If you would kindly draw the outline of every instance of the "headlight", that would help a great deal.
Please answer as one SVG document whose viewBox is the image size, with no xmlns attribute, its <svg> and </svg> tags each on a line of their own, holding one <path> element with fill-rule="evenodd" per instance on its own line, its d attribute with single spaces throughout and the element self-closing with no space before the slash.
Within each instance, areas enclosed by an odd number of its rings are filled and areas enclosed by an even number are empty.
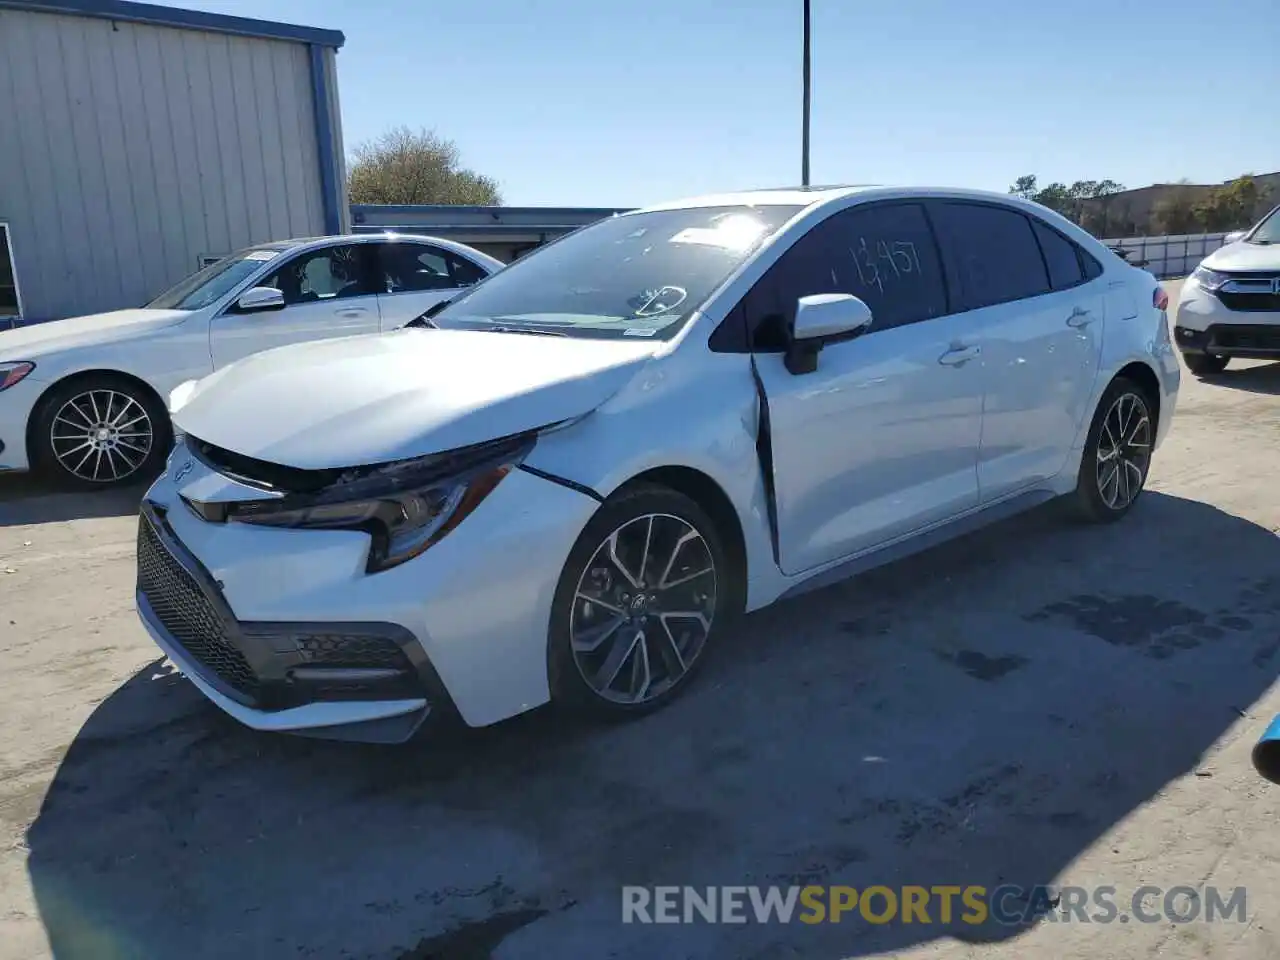
<svg viewBox="0 0 1280 960">
<path fill-rule="evenodd" d="M 7 389 L 27 377 L 35 369 L 35 363 L 23 361 L 17 362 L 0 363 L 0 391 Z"/>
<path fill-rule="evenodd" d="M 1189 279 L 1210 292 L 1216 292 L 1231 278 L 1225 274 L 1199 265 L 1192 273 Z"/>
<path fill-rule="evenodd" d="M 367 531 L 373 539 L 366 572 L 380 572 L 411 560 L 445 537 L 481 504 L 507 474 L 521 463 L 533 445 L 532 437 L 520 437 L 464 450 L 349 472 L 331 485 L 312 495 L 289 495 L 277 500 L 255 501 L 233 505 L 228 519 L 253 524 L 292 528 Z"/>
</svg>

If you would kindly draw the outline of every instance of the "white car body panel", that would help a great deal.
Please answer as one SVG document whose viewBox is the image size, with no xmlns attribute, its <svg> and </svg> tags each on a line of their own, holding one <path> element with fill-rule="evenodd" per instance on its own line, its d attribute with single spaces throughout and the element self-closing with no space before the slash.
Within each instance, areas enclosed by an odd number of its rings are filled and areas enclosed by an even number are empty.
<svg viewBox="0 0 1280 960">
<path fill-rule="evenodd" d="M 573 340 L 483 332 L 417 329 L 376 336 L 316 342 L 283 353 L 265 352 L 223 369 L 200 382 L 173 417 L 179 431 L 257 459 L 304 469 L 363 465 L 422 456 L 516 433 L 588 413 L 630 379 L 634 368 L 654 352 L 652 343 Z"/>
<path fill-rule="evenodd" d="M 0 392 L 0 472 L 29 469 L 26 426 L 42 392 L 62 380 L 88 371 L 126 374 L 147 384 L 162 400 L 184 382 L 203 377 L 226 364 L 260 351 L 287 344 L 376 332 L 404 325 L 433 304 L 459 291 L 437 290 L 296 304 L 274 311 L 244 315 L 226 312 L 241 294 L 294 258 L 334 245 L 404 243 L 440 249 L 470 261 L 488 275 L 503 268 L 503 263 L 467 246 L 439 238 L 380 234 L 358 234 L 294 241 L 216 301 L 196 310 L 131 309 L 49 322 L 0 332 L 0 362 L 33 361 L 37 369 L 16 387 Z M 379 301 L 390 301 L 384 320 Z"/>
<path fill-rule="evenodd" d="M 727 195 L 665 205 L 663 209 L 743 203 L 809 204 L 720 283 L 677 334 L 665 342 L 608 341 L 449 330 L 415 331 L 283 349 L 245 360 L 173 395 L 176 424 L 188 434 L 236 453 L 296 468 L 350 467 L 446 451 L 549 424 L 526 459 L 453 533 L 404 566 L 366 575 L 371 539 L 361 531 L 280 529 L 207 522 L 185 507 L 179 494 L 206 501 L 242 496 L 180 449 L 177 464 L 146 496 L 168 512 L 176 537 L 208 568 L 239 618 L 290 622 L 376 620 L 398 623 L 419 638 L 463 718 L 473 724 L 492 723 L 548 700 L 547 639 L 552 597 L 569 551 L 600 503 L 629 481 L 656 470 L 671 483 L 682 477 L 716 489 L 740 528 L 746 574 L 745 607 L 750 610 L 1074 489 L 1092 416 L 1113 377 L 1133 363 L 1138 377 L 1153 378 L 1160 408 L 1154 447 L 1168 434 L 1181 375 L 1152 276 L 1127 265 L 1074 225 L 1034 204 L 972 191 L 867 189 Z M 1102 275 L 1068 290 L 879 331 L 824 347 L 813 373 L 791 374 L 778 353 L 712 352 L 711 333 L 785 251 L 814 224 L 857 203 L 934 197 L 978 200 L 1022 209 L 1048 223 L 1102 263 Z M 267 728 L 271 719 L 241 714 L 246 723 Z M 760 451 L 765 422 L 771 460 Z"/>
</svg>

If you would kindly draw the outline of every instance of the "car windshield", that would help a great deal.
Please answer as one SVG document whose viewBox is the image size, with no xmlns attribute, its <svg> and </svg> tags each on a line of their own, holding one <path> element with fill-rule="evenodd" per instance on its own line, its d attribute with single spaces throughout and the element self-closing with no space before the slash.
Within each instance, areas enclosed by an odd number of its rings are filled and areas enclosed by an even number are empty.
<svg viewBox="0 0 1280 960">
<path fill-rule="evenodd" d="M 147 308 L 160 309 L 196 310 L 207 306 L 229 293 L 267 262 L 273 260 L 283 252 L 281 248 L 272 246 L 246 249 L 230 255 L 189 276 L 147 304 Z"/>
<path fill-rule="evenodd" d="M 438 328 L 486 329 L 610 339 L 636 337 L 670 339 L 723 280 L 801 208 L 794 205 L 739 205 L 677 209 L 618 215 L 592 224 L 526 256 L 477 285 L 429 320 Z"/>
<path fill-rule="evenodd" d="M 1268 216 L 1264 218 L 1247 238 L 1248 242 L 1258 244 L 1267 244 L 1280 243 L 1280 207 L 1276 207 Z"/>
</svg>

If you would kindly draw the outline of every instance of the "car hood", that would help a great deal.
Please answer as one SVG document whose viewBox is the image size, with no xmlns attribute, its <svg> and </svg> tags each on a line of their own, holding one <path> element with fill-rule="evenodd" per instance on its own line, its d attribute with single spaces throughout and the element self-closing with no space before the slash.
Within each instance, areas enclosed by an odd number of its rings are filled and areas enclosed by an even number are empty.
<svg viewBox="0 0 1280 960">
<path fill-rule="evenodd" d="M 0 361 L 33 360 L 57 351 L 105 344 L 140 337 L 181 322 L 191 315 L 188 311 L 140 308 L 116 311 L 40 323 L 0 332 Z"/>
<path fill-rule="evenodd" d="M 619 390 L 658 346 L 654 344 L 459 330 L 411 329 L 293 345 L 259 353 L 230 365 L 198 382 L 173 416 L 181 432 L 239 454 L 280 465 L 308 469 L 360 466 L 428 455 L 522 432 L 588 413 Z"/>
<path fill-rule="evenodd" d="M 1210 269 L 1233 272 L 1240 271 L 1280 271 L 1280 244 L 1253 244 L 1240 241 L 1223 247 L 1206 257 L 1202 265 Z"/>
</svg>

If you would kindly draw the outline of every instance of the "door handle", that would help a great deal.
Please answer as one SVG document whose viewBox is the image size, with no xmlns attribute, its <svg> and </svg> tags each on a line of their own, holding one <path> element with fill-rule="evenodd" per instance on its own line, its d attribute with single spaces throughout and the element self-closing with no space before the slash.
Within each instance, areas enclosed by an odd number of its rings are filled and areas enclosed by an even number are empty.
<svg viewBox="0 0 1280 960">
<path fill-rule="evenodd" d="M 1066 322 L 1068 326 L 1079 329 L 1086 327 L 1095 319 L 1090 311 L 1076 307 L 1068 318 Z"/>
<path fill-rule="evenodd" d="M 939 364 L 950 366 L 961 366 L 980 355 L 980 346 L 955 346 L 938 358 Z"/>
<path fill-rule="evenodd" d="M 346 318 L 354 318 L 364 316 L 369 312 L 367 308 L 359 307 L 343 308 L 337 311 L 338 316 Z"/>
</svg>

